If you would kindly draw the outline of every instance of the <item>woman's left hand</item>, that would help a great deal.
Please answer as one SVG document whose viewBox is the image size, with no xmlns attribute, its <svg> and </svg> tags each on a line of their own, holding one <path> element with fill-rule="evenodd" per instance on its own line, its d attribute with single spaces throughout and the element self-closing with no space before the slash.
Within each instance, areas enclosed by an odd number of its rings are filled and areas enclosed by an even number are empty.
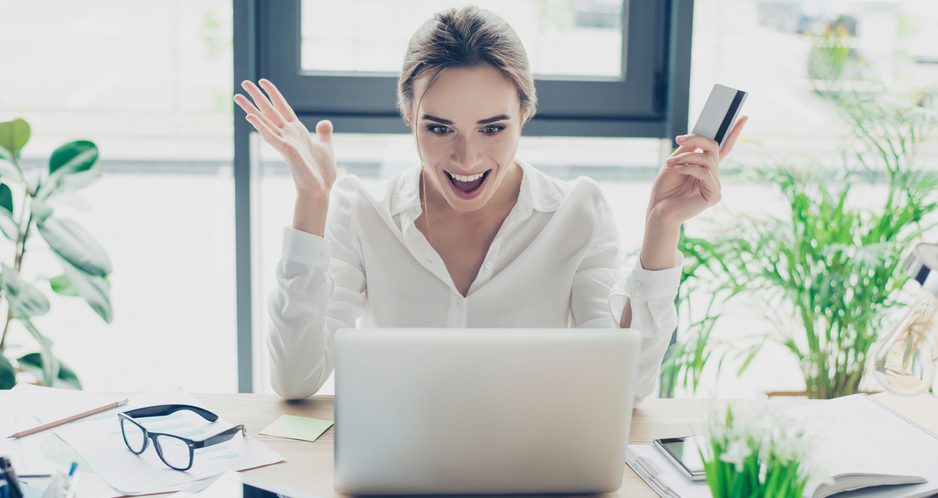
<svg viewBox="0 0 938 498">
<path fill-rule="evenodd" d="M 679 146 L 671 155 L 654 182 L 647 212 L 648 221 L 654 221 L 670 226 L 678 226 L 721 200 L 721 188 L 719 172 L 719 162 L 730 153 L 748 118 L 744 116 L 739 119 L 727 138 L 722 149 L 716 141 L 702 136 L 690 134 L 678 136 L 676 140 Z"/>
</svg>

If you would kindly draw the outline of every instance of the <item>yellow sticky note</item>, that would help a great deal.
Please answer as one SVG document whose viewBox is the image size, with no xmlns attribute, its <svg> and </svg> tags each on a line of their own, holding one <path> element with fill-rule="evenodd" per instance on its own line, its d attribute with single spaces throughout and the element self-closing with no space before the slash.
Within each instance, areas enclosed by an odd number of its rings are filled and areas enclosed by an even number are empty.
<svg viewBox="0 0 938 498">
<path fill-rule="evenodd" d="M 335 423 L 332 421 L 322 420 L 305 417 L 286 415 L 282 415 L 269 425 L 259 432 L 260 434 L 309 441 L 314 441 Z"/>
</svg>

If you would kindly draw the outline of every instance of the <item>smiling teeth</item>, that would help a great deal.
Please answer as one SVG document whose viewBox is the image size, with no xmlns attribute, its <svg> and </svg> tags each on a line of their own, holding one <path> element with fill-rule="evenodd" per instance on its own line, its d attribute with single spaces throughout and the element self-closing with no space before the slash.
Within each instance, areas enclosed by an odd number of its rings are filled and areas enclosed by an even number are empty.
<svg viewBox="0 0 938 498">
<path fill-rule="evenodd" d="M 447 171 L 446 173 L 454 179 L 463 182 L 471 182 L 479 179 L 483 176 L 485 172 L 476 175 L 470 176 L 458 175 L 452 174 Z"/>
</svg>

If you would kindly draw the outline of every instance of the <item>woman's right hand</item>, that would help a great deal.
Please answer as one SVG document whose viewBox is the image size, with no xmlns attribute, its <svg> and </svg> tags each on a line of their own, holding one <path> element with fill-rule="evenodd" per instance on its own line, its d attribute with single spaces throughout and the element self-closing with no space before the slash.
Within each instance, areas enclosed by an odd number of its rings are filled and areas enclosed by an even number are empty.
<svg viewBox="0 0 938 498">
<path fill-rule="evenodd" d="M 331 139 L 333 130 L 331 122 L 327 120 L 319 121 L 316 126 L 316 139 L 312 136 L 296 115 L 277 88 L 268 80 L 262 79 L 258 82 L 267 95 L 251 81 L 245 80 L 241 85 L 251 97 L 253 102 L 240 93 L 234 96 L 234 101 L 247 113 L 246 120 L 251 123 L 265 141 L 284 157 L 293 177 L 298 194 L 311 199 L 320 199 L 327 198 L 337 175 L 337 171 Z"/>
</svg>

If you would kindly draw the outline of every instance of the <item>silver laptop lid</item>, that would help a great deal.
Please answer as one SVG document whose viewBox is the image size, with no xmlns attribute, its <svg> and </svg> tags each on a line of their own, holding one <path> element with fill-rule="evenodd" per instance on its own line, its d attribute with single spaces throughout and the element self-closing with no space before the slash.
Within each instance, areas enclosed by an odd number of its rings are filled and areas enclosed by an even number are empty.
<svg viewBox="0 0 938 498">
<path fill-rule="evenodd" d="M 485 493 L 546 493 L 603 492 L 618 489 L 621 483 L 641 340 L 636 330 L 554 329 L 344 329 L 335 335 L 336 399 L 335 486 L 339 492 L 354 494 Z"/>
</svg>

